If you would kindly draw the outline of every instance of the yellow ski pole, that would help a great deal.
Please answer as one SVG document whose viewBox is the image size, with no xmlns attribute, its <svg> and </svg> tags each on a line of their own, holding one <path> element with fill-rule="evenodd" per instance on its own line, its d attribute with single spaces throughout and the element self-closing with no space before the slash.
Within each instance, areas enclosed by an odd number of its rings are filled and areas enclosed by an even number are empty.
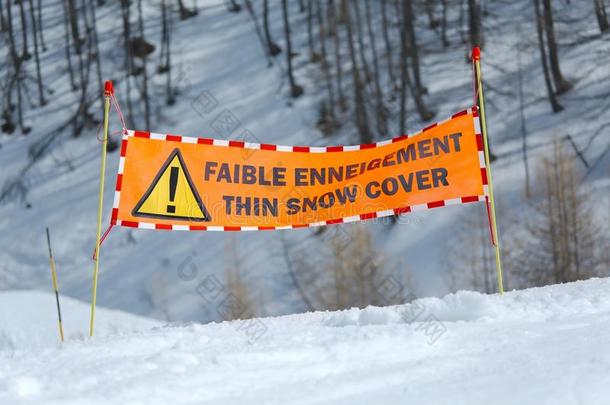
<svg viewBox="0 0 610 405">
<path fill-rule="evenodd" d="M 99 261 L 100 257 L 99 253 L 101 234 L 101 228 L 103 204 L 103 197 L 105 174 L 106 157 L 108 137 L 109 119 L 110 104 L 113 93 L 112 81 L 105 81 L 104 104 L 104 111 L 103 134 L 101 157 L 99 194 L 97 220 L 97 225 L 96 242 L 94 260 L 94 268 L 92 290 L 91 307 L 89 331 L 90 336 L 93 336 L 95 316 L 97 285 L 99 270 Z"/>
<path fill-rule="evenodd" d="M 60 306 L 59 297 L 57 277 L 54 259 L 51 246 L 49 229 L 47 226 L 46 232 L 50 262 L 50 266 L 51 270 L 53 288 L 55 293 L 57 310 L 58 316 L 58 322 L 60 339 L 63 343 L 64 339 L 64 335 L 62 321 Z"/>
<path fill-rule="evenodd" d="M 491 167 L 489 155 L 488 137 L 486 123 L 486 119 L 484 99 L 480 61 L 481 57 L 481 52 L 479 47 L 474 47 L 472 53 L 472 57 L 475 69 L 475 89 L 478 97 L 479 111 L 479 115 L 484 146 L 485 163 L 487 168 L 489 192 L 490 216 L 492 232 L 492 237 L 495 250 L 496 269 L 497 275 L 498 290 L 500 294 L 504 294 L 502 266 L 500 251 L 500 244 L 497 226 L 495 205 Z"/>
</svg>

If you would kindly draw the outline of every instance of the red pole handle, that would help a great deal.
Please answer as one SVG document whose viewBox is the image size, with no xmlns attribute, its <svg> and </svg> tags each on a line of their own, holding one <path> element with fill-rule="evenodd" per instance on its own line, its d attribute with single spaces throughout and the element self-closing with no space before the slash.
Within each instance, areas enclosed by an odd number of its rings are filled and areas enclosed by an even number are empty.
<svg viewBox="0 0 610 405">
<path fill-rule="evenodd" d="M 480 47 L 476 46 L 477 47 L 473 47 L 472 52 L 472 60 L 475 61 L 480 61 L 481 56 L 481 52 Z"/>
<path fill-rule="evenodd" d="M 108 97 L 109 97 L 115 94 L 114 93 L 112 81 L 109 80 L 105 82 L 105 88 L 104 95 Z"/>
</svg>

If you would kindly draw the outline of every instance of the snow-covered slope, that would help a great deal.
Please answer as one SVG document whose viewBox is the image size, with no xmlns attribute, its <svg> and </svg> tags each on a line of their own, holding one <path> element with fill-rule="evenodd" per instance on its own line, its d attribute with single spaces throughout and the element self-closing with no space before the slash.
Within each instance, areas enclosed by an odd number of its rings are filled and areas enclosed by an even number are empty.
<svg viewBox="0 0 610 405">
<path fill-rule="evenodd" d="M 85 340 L 70 340 L 61 346 L 0 349 L 0 404 L 241 404 L 504 404 L 607 404 L 610 393 L 610 279 L 593 279 L 588 281 L 511 292 L 501 296 L 462 292 L 439 299 L 430 298 L 397 307 L 355 309 L 331 313 L 315 313 L 217 324 L 165 327 Z M 108 328 L 100 323 L 98 331 Z"/>
<path fill-rule="evenodd" d="M 38 291 L 26 290 L 0 291 L 0 351 L 42 349 L 60 345 L 57 318 L 55 294 Z M 97 308 L 96 313 L 96 335 L 102 336 L 145 329 L 160 325 L 157 321 L 133 315 L 122 311 Z M 64 296 L 60 296 L 65 340 L 81 340 L 88 335 L 90 308 L 89 304 Z"/>
<path fill-rule="evenodd" d="M 268 67 L 248 13 L 229 13 L 222 0 L 207 0 L 197 18 L 174 22 L 172 59 L 176 62 L 174 82 L 179 92 L 176 105 L 168 107 L 163 104 L 163 76 L 153 77 L 155 121 L 153 130 L 194 136 L 243 138 L 247 129 L 262 143 L 314 145 L 356 143 L 355 131 L 348 123 L 333 137 L 325 137 L 315 129 L 320 91 L 319 68 L 307 62 L 305 16 L 295 11 L 293 18 L 296 75 L 306 94 L 294 101 L 288 98 L 283 53 Z M 42 55 L 45 82 L 55 90 L 51 104 L 27 111 L 24 120 L 34 128 L 29 135 L 0 136 L 0 188 L 20 177 L 27 192 L 24 201 L 16 197 L 0 204 L 0 289 L 47 289 L 51 285 L 44 228 L 51 227 L 62 293 L 86 301 L 90 295 L 99 169 L 99 145 L 91 128 L 74 140 L 66 130 L 51 144 L 45 156 L 25 172 L 30 150 L 69 118 L 79 95 L 70 91 L 65 72 L 61 0 L 50 0 L 42 2 L 47 43 L 57 44 Z M 559 41 L 583 36 L 587 39 L 560 47 L 564 72 L 576 86 L 561 99 L 566 109 L 560 114 L 551 114 L 544 92 L 531 0 L 510 2 L 485 2 L 488 10 L 483 68 L 488 88 L 488 116 L 493 149 L 500 158 L 494 165 L 494 180 L 500 209 L 509 220 L 501 230 L 509 234 L 512 219 L 519 218 L 523 204 L 523 171 L 516 83 L 519 66 L 523 74 L 526 102 L 525 115 L 532 162 L 552 139 L 570 134 L 590 163 L 599 168 L 588 177 L 600 190 L 600 208 L 608 207 L 610 183 L 608 173 L 607 133 L 604 126 L 610 116 L 610 81 L 608 77 L 609 34 L 599 35 L 592 18 L 592 1 L 557 2 L 557 16 L 570 23 L 557 23 Z M 266 314 L 283 314 L 303 310 L 287 275 L 279 232 L 231 234 L 140 231 L 116 227 L 102 248 L 98 298 L 100 305 L 173 321 L 220 319 L 197 292 L 197 287 L 210 273 L 221 278 L 227 261 L 223 254 L 230 237 L 237 243 L 244 276 L 261 287 Z M 443 244 L 459 225 L 457 218 L 463 213 L 486 215 L 482 204 L 408 214 L 394 227 L 368 223 L 383 254 L 414 273 L 408 288 L 420 296 L 447 292 L 440 263 Z M 429 90 L 428 103 L 437 110 L 439 121 L 472 104 L 471 73 L 456 6 L 449 17 L 451 46 L 444 50 L 437 35 L 425 27 L 425 18 L 418 20 L 423 79 Z M 98 14 L 104 77 L 115 79 L 118 98 L 123 101 L 126 87 L 121 80 L 123 57 L 116 40 L 121 24 L 118 2 L 106 2 Z M 144 2 L 147 36 L 157 43 L 160 34 L 158 2 Z M 118 153 L 108 157 L 104 220 L 107 225 L 113 195 Z M 298 248 L 302 239 L 314 240 L 320 250 L 325 239 L 314 237 L 308 229 L 285 232 L 286 239 Z M 271 7 L 273 37 L 283 46 L 281 7 Z M 218 117 L 232 115 L 240 125 L 229 134 L 218 130 Z M 180 279 L 178 268 L 190 260 L 198 269 L 195 280 Z M 409 101 L 408 132 L 414 132 L 423 126 Z M 142 125 L 141 103 L 135 103 L 138 126 Z M 521 65 L 517 64 L 516 50 L 523 46 Z M 507 262 L 507 283 L 510 287 L 511 262 Z M 118 128 L 118 118 L 112 114 L 113 130 Z M 378 18 L 378 2 L 371 2 Z"/>
</svg>

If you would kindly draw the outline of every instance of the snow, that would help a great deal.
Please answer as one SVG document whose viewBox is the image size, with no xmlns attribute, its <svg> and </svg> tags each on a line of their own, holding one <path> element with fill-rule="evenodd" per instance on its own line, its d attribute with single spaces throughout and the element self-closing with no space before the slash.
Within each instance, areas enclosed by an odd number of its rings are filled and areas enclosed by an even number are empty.
<svg viewBox="0 0 610 405">
<path fill-rule="evenodd" d="M 55 295 L 47 292 L 27 290 L 0 291 L 0 318 L 2 325 L 0 329 L 0 350 L 11 350 L 28 348 L 56 346 L 60 344 L 58 327 Z M 159 325 L 159 322 L 124 312 L 102 308 L 97 308 L 96 313 L 96 334 L 102 336 L 138 330 Z M 90 310 L 89 304 L 64 296 L 59 295 L 63 321 L 64 333 L 66 340 L 82 340 L 88 333 Z"/>
<path fill-rule="evenodd" d="M 305 21 L 302 14 L 294 13 L 295 74 L 306 92 L 299 100 L 288 99 L 283 53 L 268 67 L 248 13 L 228 13 L 221 0 L 209 0 L 198 16 L 186 21 L 174 21 L 175 84 L 180 92 L 176 105 L 167 108 L 162 101 L 163 76 L 153 76 L 154 110 L 160 112 L 152 131 L 290 145 L 354 144 L 356 131 L 349 125 L 330 138 L 314 130 L 321 90 L 315 86 L 320 80 L 318 69 L 307 62 Z M 0 189 L 19 176 L 29 190 L 24 201 L 12 197 L 0 205 L 0 289 L 49 289 L 50 281 L 44 227 L 51 227 L 62 292 L 73 298 L 89 300 L 98 190 L 99 148 L 94 128 L 87 129 L 79 139 L 73 139 L 66 129 L 51 143 L 45 156 L 24 173 L 29 152 L 68 118 L 79 95 L 70 91 L 65 74 L 62 18 L 60 1 L 43 1 L 46 43 L 57 44 L 41 55 L 46 83 L 56 91 L 47 107 L 28 110 L 25 119 L 34 128 L 29 135 L 0 136 Z M 590 136 L 609 119 L 607 74 L 608 34 L 597 35 L 589 2 L 574 2 L 570 5 L 558 4 L 557 14 L 571 23 L 557 23 L 558 38 L 565 41 L 577 33 L 587 36 L 587 41 L 561 46 L 563 72 L 577 85 L 561 99 L 566 109 L 560 114 L 551 114 L 545 98 L 530 1 L 516 2 L 485 2 L 488 9 L 483 70 L 488 89 L 488 120 L 493 149 L 500 157 L 492 169 L 500 213 L 500 232 L 511 233 L 512 218 L 519 218 L 523 205 L 523 171 L 516 90 L 516 46 L 525 46 L 522 63 L 527 106 L 526 116 L 532 162 L 555 137 L 571 134 L 588 160 L 598 168 L 586 178 L 599 190 L 600 209 L 607 211 L 609 197 L 607 134 L 603 131 L 589 143 Z M 220 275 L 228 261 L 222 253 L 229 237 L 225 234 L 145 231 L 115 228 L 102 247 L 98 300 L 101 305 L 166 320 L 203 321 L 221 319 L 206 309 L 195 287 L 208 274 Z M 458 206 L 404 215 L 394 227 L 367 222 L 382 253 L 413 272 L 409 289 L 418 296 L 445 294 L 448 289 L 443 280 L 447 269 L 442 267 L 443 244 L 459 225 L 458 217 L 463 214 L 486 215 L 483 204 Z M 471 69 L 464 57 L 468 50 L 456 28 L 459 15 L 449 15 L 451 47 L 442 50 L 438 36 L 426 28 L 424 17 L 418 30 L 424 82 L 431 92 L 427 100 L 438 112 L 435 122 L 472 104 Z M 290 288 L 279 232 L 234 234 L 245 276 L 260 285 L 265 299 L 265 313 L 277 315 L 303 310 L 302 304 Z M 119 101 L 124 101 L 124 85 L 121 80 L 122 54 L 115 38 L 121 27 L 117 2 L 108 2 L 97 10 L 105 78 L 114 79 Z M 116 152 L 109 155 L 106 174 L 104 225 L 108 223 L 118 159 Z M 306 240 L 320 250 L 328 239 L 314 237 L 310 229 L 283 232 L 288 242 L 298 248 Z M 147 36 L 157 43 L 160 36 L 156 4 L 144 2 Z M 198 279 L 187 282 L 179 277 L 177 268 L 190 257 L 198 268 Z M 270 11 L 274 38 L 283 45 L 280 7 Z M 413 133 L 427 124 L 420 121 L 409 102 L 408 133 Z M 229 134 L 217 125 L 219 117 L 233 116 L 240 125 Z M 329 227 L 328 234 L 343 232 L 349 225 Z M 138 126 L 142 127 L 141 105 L 135 102 Z M 118 117 L 112 115 L 112 130 L 118 129 Z M 153 291 L 158 283 L 166 287 L 163 292 Z M 159 55 L 152 55 L 151 70 Z M 395 127 L 386 138 L 397 135 Z"/>
<path fill-rule="evenodd" d="M 307 230 L 240 234 L 161 232 L 114 229 L 102 248 L 95 339 L 87 336 L 99 166 L 99 147 L 93 127 L 74 140 L 69 130 L 55 131 L 72 113 L 79 94 L 69 91 L 64 58 L 61 1 L 49 0 L 43 3 L 45 35 L 49 50 L 41 55 L 45 84 L 55 91 L 46 107 L 26 110 L 25 121 L 34 128 L 29 135 L 0 136 L 0 192 L 14 178 L 22 178 L 27 191 L 22 200 L 18 194 L 0 203 L 0 291 L 0 328 L 0 404 L 396 404 L 608 404 L 610 395 L 610 279 L 598 279 L 493 295 L 463 291 L 440 298 L 423 298 L 401 306 L 312 313 L 211 324 L 189 323 L 222 319 L 220 304 L 201 295 L 199 288 L 211 276 L 222 285 L 227 240 L 236 243 L 245 277 L 258 287 L 264 314 L 279 315 L 304 310 L 286 275 L 281 235 L 295 248 L 322 249 L 329 236 L 351 225 L 333 226 L 320 238 Z M 562 70 L 576 87 L 560 98 L 565 110 L 559 114 L 550 113 L 542 79 L 530 1 L 485 3 L 487 8 L 483 65 L 491 143 L 499 160 L 492 165 L 502 233 L 511 234 L 511 222 L 523 223 L 523 171 L 517 91 L 518 52 L 520 48 L 526 106 L 525 114 L 532 165 L 553 139 L 570 134 L 593 169 L 584 180 L 595 190 L 606 225 L 610 198 L 610 158 L 607 129 L 610 117 L 609 34 L 598 35 L 590 2 L 555 3 Z M 173 55 L 176 64 L 174 82 L 179 92 L 176 105 L 168 107 L 163 104 L 163 76 L 153 76 L 155 123 L 151 131 L 289 145 L 356 144 L 354 127 L 346 125 L 336 134 L 327 138 L 317 131 L 320 71 L 307 61 L 304 15 L 293 13 L 295 76 L 306 92 L 299 100 L 289 100 L 283 53 L 268 67 L 248 13 L 228 13 L 222 0 L 207 0 L 198 16 L 185 22 L 174 20 Z M 462 213 L 486 215 L 484 205 L 456 206 L 402 216 L 394 227 L 368 222 L 378 248 L 400 268 L 413 271 L 404 290 L 420 296 L 446 294 L 441 263 L 444 243 L 454 235 Z M 449 13 L 451 47 L 442 50 L 438 36 L 425 27 L 425 17 L 418 21 L 423 79 L 430 92 L 427 100 L 441 120 L 472 104 L 470 65 L 464 62 L 467 49 L 456 26 L 458 11 Z M 97 14 L 104 78 L 112 78 L 124 111 L 123 55 L 115 37 L 121 28 L 117 2 L 106 2 Z M 44 228 L 50 226 L 59 277 L 66 343 L 58 341 L 54 294 L 49 293 L 51 284 Z M 116 152 L 109 155 L 106 174 L 104 225 L 108 222 L 118 159 Z M 147 37 L 157 43 L 160 36 L 157 2 L 144 2 Z M 281 10 L 276 6 L 270 11 L 274 39 L 283 46 Z M 31 152 L 45 142 L 49 133 L 57 135 L 40 161 L 29 166 Z M 424 127 L 409 99 L 408 133 Z M 225 118 L 236 119 L 237 127 L 230 131 L 218 124 Z M 136 103 L 137 129 L 142 129 L 141 104 Z M 509 287 L 512 262 L 506 261 L 506 280 Z M 0 59 L 6 60 L 8 47 L 0 48 Z M 118 117 L 112 116 L 112 130 L 118 129 Z M 396 127 L 385 138 L 397 136 Z"/>
<path fill-rule="evenodd" d="M 99 336 L 92 339 L 70 338 L 64 345 L 18 339 L 13 346 L 0 345 L 0 403 L 7 404 L 204 404 L 380 404 L 403 403 L 430 404 L 606 404 L 609 395 L 610 357 L 610 279 L 592 279 L 587 281 L 508 292 L 502 296 L 463 291 L 440 298 L 424 298 L 402 306 L 311 313 L 272 318 L 218 323 L 159 326 L 114 312 L 117 331 L 137 327 L 139 331 L 116 333 L 100 321 L 98 325 Z M 0 325 L 0 331 L 25 332 L 31 323 L 44 320 L 37 312 L 54 306 L 52 296 L 18 292 L 0 295 L 2 308 L 23 306 L 25 315 Z M 86 306 L 66 299 L 66 324 L 74 311 L 85 312 Z M 38 325 L 38 333 L 55 337 L 55 324 Z"/>
</svg>

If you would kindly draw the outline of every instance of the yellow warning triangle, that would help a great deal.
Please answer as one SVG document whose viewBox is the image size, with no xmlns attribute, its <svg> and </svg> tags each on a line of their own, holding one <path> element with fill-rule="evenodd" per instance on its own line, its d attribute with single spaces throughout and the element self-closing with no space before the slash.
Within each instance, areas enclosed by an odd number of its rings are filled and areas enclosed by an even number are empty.
<svg viewBox="0 0 610 405">
<path fill-rule="evenodd" d="M 178 219 L 194 221 L 207 221 L 211 219 L 192 181 L 179 149 L 176 148 L 170 155 L 156 176 L 151 185 L 132 211 L 133 216 L 167 219 Z"/>
</svg>

